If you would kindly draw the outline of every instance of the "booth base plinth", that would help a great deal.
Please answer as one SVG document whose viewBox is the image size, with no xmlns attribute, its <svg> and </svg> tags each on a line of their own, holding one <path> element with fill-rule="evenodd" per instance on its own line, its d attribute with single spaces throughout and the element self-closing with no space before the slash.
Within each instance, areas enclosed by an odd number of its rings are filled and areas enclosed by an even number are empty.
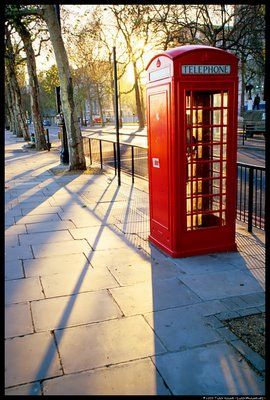
<svg viewBox="0 0 270 400">
<path fill-rule="evenodd" d="M 237 245 L 236 243 L 226 244 L 204 248 L 188 250 L 178 250 L 176 251 L 169 248 L 159 242 L 154 238 L 150 236 L 149 235 L 148 239 L 151 244 L 152 244 L 167 255 L 168 255 L 173 258 L 182 258 L 194 256 L 204 255 L 211 254 L 219 252 L 232 252 L 237 251 Z"/>
</svg>

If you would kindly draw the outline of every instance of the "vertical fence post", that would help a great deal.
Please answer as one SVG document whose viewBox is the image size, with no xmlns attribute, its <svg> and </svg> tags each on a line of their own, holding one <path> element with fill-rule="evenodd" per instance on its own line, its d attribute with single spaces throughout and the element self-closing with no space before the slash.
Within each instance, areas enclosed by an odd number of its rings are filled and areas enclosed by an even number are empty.
<svg viewBox="0 0 270 400">
<path fill-rule="evenodd" d="M 249 183 L 248 202 L 248 232 L 252 233 L 252 227 L 253 209 L 253 183 L 254 171 L 252 167 L 250 167 L 249 170 Z"/>
<path fill-rule="evenodd" d="M 114 76 L 114 88 L 115 108 L 115 121 L 116 133 L 117 153 L 117 158 L 118 178 L 118 186 L 122 185 L 121 184 L 121 170 L 120 149 L 119 128 L 119 123 L 118 102 L 118 98 L 117 77 L 117 70 L 116 53 L 116 49 L 117 48 L 113 47 L 113 56 Z"/>
<path fill-rule="evenodd" d="M 134 171 L 135 173 L 134 168 L 134 146 L 131 146 L 132 161 L 132 183 L 134 183 Z"/>
<path fill-rule="evenodd" d="M 101 170 L 103 168 L 103 164 L 102 151 L 102 142 L 103 141 L 99 140 L 100 155 L 100 164 Z"/>
<path fill-rule="evenodd" d="M 89 138 L 89 153 L 90 165 L 92 165 L 92 157 L 91 142 L 91 138 Z"/>
<path fill-rule="evenodd" d="M 117 143 L 113 142 L 113 146 L 114 158 L 114 162 L 115 176 L 117 175 L 117 167 L 116 152 L 116 144 Z"/>
</svg>

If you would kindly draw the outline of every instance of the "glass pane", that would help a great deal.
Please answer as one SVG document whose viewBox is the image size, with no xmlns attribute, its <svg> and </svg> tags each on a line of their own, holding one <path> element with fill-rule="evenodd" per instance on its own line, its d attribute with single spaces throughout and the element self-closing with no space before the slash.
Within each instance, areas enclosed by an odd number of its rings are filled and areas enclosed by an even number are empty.
<svg viewBox="0 0 270 400">
<path fill-rule="evenodd" d="M 225 225 L 226 223 L 226 221 L 225 212 L 222 212 L 222 225 Z"/>
<path fill-rule="evenodd" d="M 220 125 L 221 123 L 221 110 L 214 110 L 213 113 L 213 124 L 216 125 Z"/>
<path fill-rule="evenodd" d="M 222 146 L 222 158 L 225 159 L 227 158 L 227 145 L 226 144 Z"/>
<path fill-rule="evenodd" d="M 222 181 L 222 193 L 226 193 L 226 179 L 223 178 Z"/>
<path fill-rule="evenodd" d="M 220 172 L 220 162 L 214 162 L 212 168 L 213 172 Z"/>
<path fill-rule="evenodd" d="M 217 159 L 216 158 L 220 159 L 220 145 L 213 145 L 213 158 Z"/>
<path fill-rule="evenodd" d="M 228 105 L 228 94 L 229 93 L 225 92 L 223 94 L 223 107 L 227 107 Z"/>
<path fill-rule="evenodd" d="M 228 163 L 224 162 L 222 164 L 222 175 L 225 176 L 226 176 L 226 168 L 227 164 Z"/>
<path fill-rule="evenodd" d="M 227 125 L 227 119 L 228 111 L 229 110 L 225 109 L 223 111 L 223 124 L 226 125 Z"/>
<path fill-rule="evenodd" d="M 223 142 L 226 142 L 227 140 L 227 127 L 223 127 Z"/>
<path fill-rule="evenodd" d="M 222 196 L 222 208 L 225 209 L 226 207 L 226 195 Z"/>
<path fill-rule="evenodd" d="M 221 93 L 216 93 L 218 94 L 214 94 L 213 97 L 213 107 L 221 107 Z"/>
<path fill-rule="evenodd" d="M 213 130 L 213 141 L 215 141 L 219 142 L 221 139 L 220 140 L 221 134 L 221 128 L 219 127 L 214 127 Z"/>
<path fill-rule="evenodd" d="M 190 98 L 191 100 L 190 96 L 190 92 L 187 92 L 186 99 L 186 108 L 190 108 L 191 106 L 191 105 Z"/>
<path fill-rule="evenodd" d="M 191 111 L 190 110 L 186 110 L 186 124 L 189 125 L 191 124 Z"/>
<path fill-rule="evenodd" d="M 199 211 L 202 210 L 202 197 L 201 196 L 194 199 L 193 200 L 193 212 Z"/>
<path fill-rule="evenodd" d="M 213 194 L 219 194 L 220 192 L 220 188 L 215 186 L 214 185 L 212 190 Z"/>
</svg>

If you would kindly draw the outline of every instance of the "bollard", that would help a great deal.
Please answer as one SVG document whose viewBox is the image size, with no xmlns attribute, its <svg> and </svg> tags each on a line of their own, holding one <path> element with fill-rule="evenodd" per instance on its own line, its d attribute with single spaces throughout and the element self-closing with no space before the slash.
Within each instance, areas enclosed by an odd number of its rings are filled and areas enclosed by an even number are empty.
<svg viewBox="0 0 270 400">
<path fill-rule="evenodd" d="M 51 148 L 51 144 L 49 138 L 49 132 L 48 128 L 45 129 L 47 140 L 47 148 L 49 152 Z"/>
</svg>

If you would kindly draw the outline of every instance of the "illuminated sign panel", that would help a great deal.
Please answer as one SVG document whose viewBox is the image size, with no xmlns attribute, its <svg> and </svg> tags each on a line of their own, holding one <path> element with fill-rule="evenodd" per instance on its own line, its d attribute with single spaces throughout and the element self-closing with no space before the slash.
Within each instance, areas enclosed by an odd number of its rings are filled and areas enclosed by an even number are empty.
<svg viewBox="0 0 270 400">
<path fill-rule="evenodd" d="M 231 70 L 231 66 L 229 65 L 182 65 L 182 74 L 201 74 L 199 75 L 206 74 L 204 75 L 213 74 L 230 74 Z"/>
<path fill-rule="evenodd" d="M 170 77 L 170 66 L 163 68 L 149 73 L 149 81 L 155 81 L 160 79 L 164 79 L 165 78 Z"/>
</svg>

